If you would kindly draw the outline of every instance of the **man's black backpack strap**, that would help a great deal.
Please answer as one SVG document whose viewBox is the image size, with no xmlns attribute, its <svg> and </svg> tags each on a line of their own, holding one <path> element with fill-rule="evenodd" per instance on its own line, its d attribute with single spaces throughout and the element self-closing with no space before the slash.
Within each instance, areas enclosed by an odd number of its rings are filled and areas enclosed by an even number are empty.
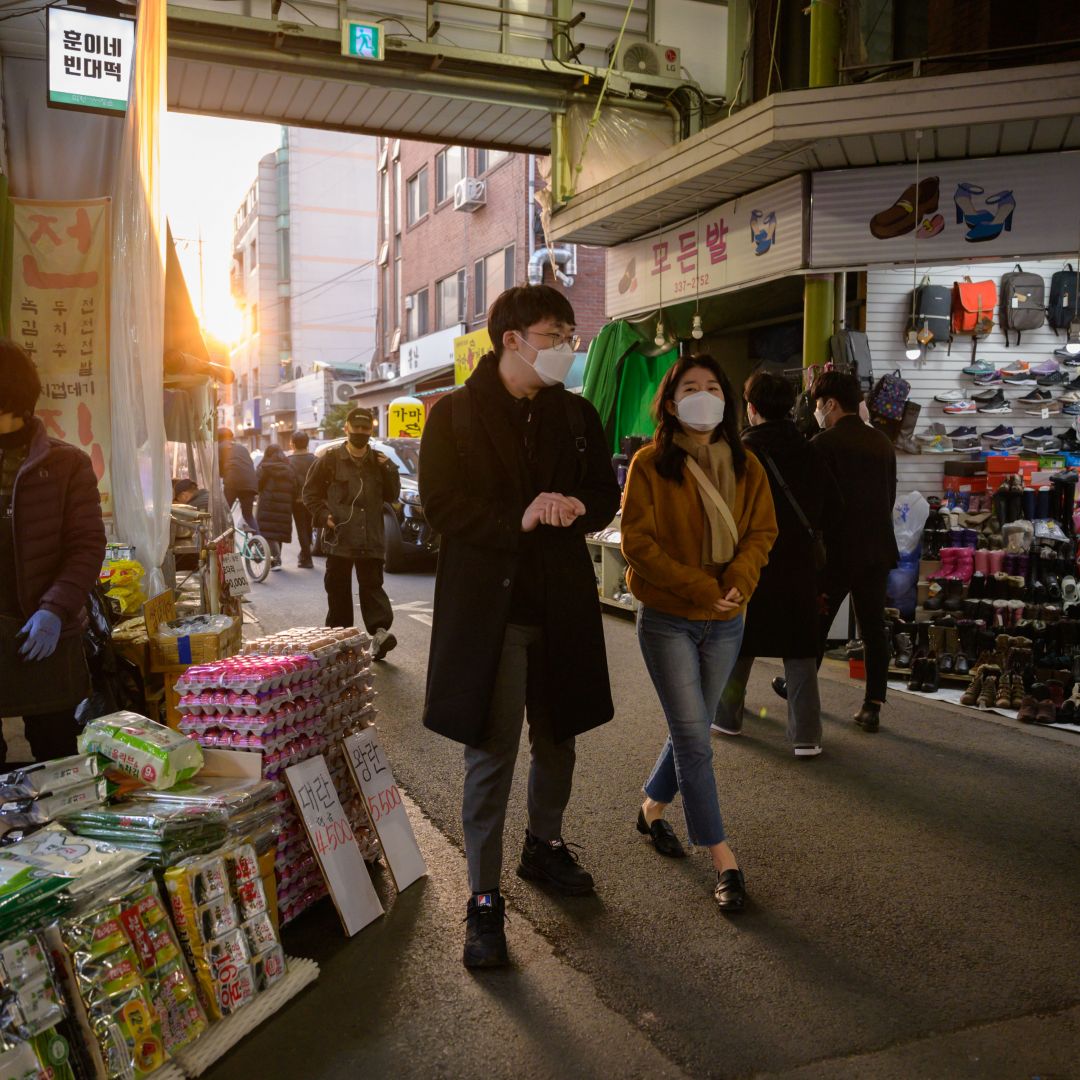
<svg viewBox="0 0 1080 1080">
<path fill-rule="evenodd" d="M 468 389 L 463 388 L 460 392 L 454 392 L 450 397 L 452 429 L 459 460 L 463 468 L 467 462 L 469 447 L 471 416 L 471 406 L 470 393 Z"/>
<path fill-rule="evenodd" d="M 585 422 L 584 409 L 580 399 L 577 395 L 569 394 L 564 394 L 563 399 L 569 428 L 574 442 L 577 458 L 577 480 L 579 484 L 583 482 L 586 472 L 586 455 L 588 447 Z"/>
</svg>

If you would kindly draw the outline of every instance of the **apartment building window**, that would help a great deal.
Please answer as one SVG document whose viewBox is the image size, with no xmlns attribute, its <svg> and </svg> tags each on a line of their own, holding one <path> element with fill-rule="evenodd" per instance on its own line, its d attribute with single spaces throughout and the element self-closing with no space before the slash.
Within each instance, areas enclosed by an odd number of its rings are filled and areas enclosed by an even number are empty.
<svg viewBox="0 0 1080 1080">
<path fill-rule="evenodd" d="M 461 147 L 448 147 L 436 156 L 436 205 L 439 205 L 453 197 L 455 187 L 460 180 L 464 178 L 466 172 L 465 149 Z"/>
<path fill-rule="evenodd" d="M 251 322 L 251 329 L 253 335 L 259 332 L 259 307 L 258 303 L 252 303 L 250 308 Z"/>
<path fill-rule="evenodd" d="M 398 328 L 399 334 L 402 321 L 402 313 L 404 305 L 402 262 L 401 257 L 399 254 L 395 261 L 395 276 L 396 282 L 395 305 L 395 318 L 394 316 L 395 327 Z"/>
<path fill-rule="evenodd" d="M 466 273 L 463 269 L 436 282 L 436 317 L 438 329 L 445 329 L 464 321 L 465 307 Z"/>
<path fill-rule="evenodd" d="M 256 269 L 258 265 L 257 254 L 257 241 L 253 239 L 250 246 L 250 267 L 252 270 Z"/>
<path fill-rule="evenodd" d="M 381 271 L 381 287 L 379 301 L 379 305 L 383 326 L 383 350 L 384 356 L 388 356 L 390 352 L 390 338 L 394 323 L 390 313 L 390 307 L 392 294 L 390 278 L 390 270 L 387 264 Z"/>
<path fill-rule="evenodd" d="M 401 166 L 399 161 L 395 161 L 393 169 L 393 195 L 395 206 L 395 232 L 399 237 L 402 231 L 403 215 L 403 199 Z"/>
<path fill-rule="evenodd" d="M 406 327 L 408 340 L 415 340 L 428 334 L 430 330 L 429 319 L 429 290 L 425 288 L 406 297 Z"/>
<path fill-rule="evenodd" d="M 427 215 L 429 209 L 428 200 L 428 168 L 425 166 L 407 182 L 407 223 L 411 226 Z"/>
<path fill-rule="evenodd" d="M 500 150 L 476 149 L 476 171 L 477 175 L 481 175 L 493 169 L 504 161 L 510 156 L 508 152 Z"/>
<path fill-rule="evenodd" d="M 290 231 L 287 224 L 283 226 L 279 225 L 277 232 L 278 260 L 278 282 L 285 283 L 290 282 L 291 266 L 290 237 Z"/>
<path fill-rule="evenodd" d="M 381 215 L 381 239 L 387 240 L 390 234 L 391 216 L 391 194 L 389 184 L 389 175 L 384 169 L 379 175 L 379 199 Z"/>
<path fill-rule="evenodd" d="M 488 307 L 502 291 L 513 286 L 515 275 L 515 246 L 511 245 L 474 263 L 474 315 L 479 318 L 485 317 Z"/>
</svg>

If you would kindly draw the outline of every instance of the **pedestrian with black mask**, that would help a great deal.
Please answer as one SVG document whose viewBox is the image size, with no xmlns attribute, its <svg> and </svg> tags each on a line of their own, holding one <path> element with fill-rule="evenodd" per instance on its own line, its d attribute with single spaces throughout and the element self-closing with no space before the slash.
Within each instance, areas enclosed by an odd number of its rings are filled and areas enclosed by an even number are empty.
<svg viewBox="0 0 1080 1080">
<path fill-rule="evenodd" d="M 383 586 L 385 551 L 384 505 L 396 501 L 400 494 L 400 475 L 392 461 L 368 445 L 375 426 L 372 411 L 357 407 L 348 414 L 345 425 L 346 442 L 319 457 L 309 471 L 303 490 L 303 501 L 315 523 L 325 530 L 323 544 L 327 554 L 324 584 L 328 599 L 327 627 L 353 626 L 352 575 L 356 575 L 362 617 L 368 633 L 372 636 L 372 659 L 381 661 L 398 643 L 390 630 L 394 613 Z"/>
<path fill-rule="evenodd" d="M 32 753 L 38 762 L 77 753 L 75 709 L 89 691 L 89 678 L 82 647 L 86 603 L 104 560 L 106 540 L 97 481 L 90 457 L 80 449 L 49 436 L 34 412 L 42 388 L 35 368 L 28 356 L 13 342 L 0 340 L 0 716 L 23 716 Z M 6 748 L 0 736 L 0 762 L 6 761 Z"/>
</svg>

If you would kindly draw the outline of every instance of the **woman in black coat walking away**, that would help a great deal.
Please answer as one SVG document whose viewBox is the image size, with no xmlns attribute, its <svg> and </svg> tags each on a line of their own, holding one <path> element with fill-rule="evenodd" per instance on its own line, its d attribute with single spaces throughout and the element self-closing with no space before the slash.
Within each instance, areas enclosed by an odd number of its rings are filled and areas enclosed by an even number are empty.
<svg viewBox="0 0 1080 1080">
<path fill-rule="evenodd" d="M 292 510 L 298 494 L 296 477 L 281 447 L 274 444 L 268 447 L 257 471 L 258 487 L 257 521 L 259 532 L 271 545 L 271 568 L 278 571 L 281 567 L 281 544 L 292 542 Z"/>
<path fill-rule="evenodd" d="M 797 398 L 794 384 L 781 377 L 760 371 L 751 376 L 744 388 L 749 426 L 741 435 L 745 446 L 761 461 L 770 483 L 779 532 L 748 609 L 740 657 L 733 670 L 717 710 L 713 730 L 728 735 L 741 735 L 745 689 L 756 656 L 783 657 L 788 695 L 788 736 L 797 757 L 814 757 L 821 753 L 821 727 L 817 664 L 820 610 L 815 551 L 837 517 L 840 494 L 832 475 L 810 443 L 801 436 L 789 416 Z"/>
</svg>

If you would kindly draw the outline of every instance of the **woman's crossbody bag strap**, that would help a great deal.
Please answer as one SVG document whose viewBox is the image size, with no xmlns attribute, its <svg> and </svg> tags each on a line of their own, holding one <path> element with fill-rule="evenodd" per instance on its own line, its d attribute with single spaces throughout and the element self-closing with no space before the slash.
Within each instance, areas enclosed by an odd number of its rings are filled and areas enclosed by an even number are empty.
<svg viewBox="0 0 1080 1080">
<path fill-rule="evenodd" d="M 739 534 L 735 520 L 727 503 L 705 473 L 693 459 L 687 456 L 686 464 L 697 483 L 701 492 L 711 501 L 718 510 L 733 539 L 734 543 L 738 546 Z"/>
<path fill-rule="evenodd" d="M 755 452 L 774 476 L 801 524 L 805 528 L 812 538 L 815 538 L 815 531 L 788 485 L 770 457 L 765 451 L 756 448 Z"/>
</svg>

